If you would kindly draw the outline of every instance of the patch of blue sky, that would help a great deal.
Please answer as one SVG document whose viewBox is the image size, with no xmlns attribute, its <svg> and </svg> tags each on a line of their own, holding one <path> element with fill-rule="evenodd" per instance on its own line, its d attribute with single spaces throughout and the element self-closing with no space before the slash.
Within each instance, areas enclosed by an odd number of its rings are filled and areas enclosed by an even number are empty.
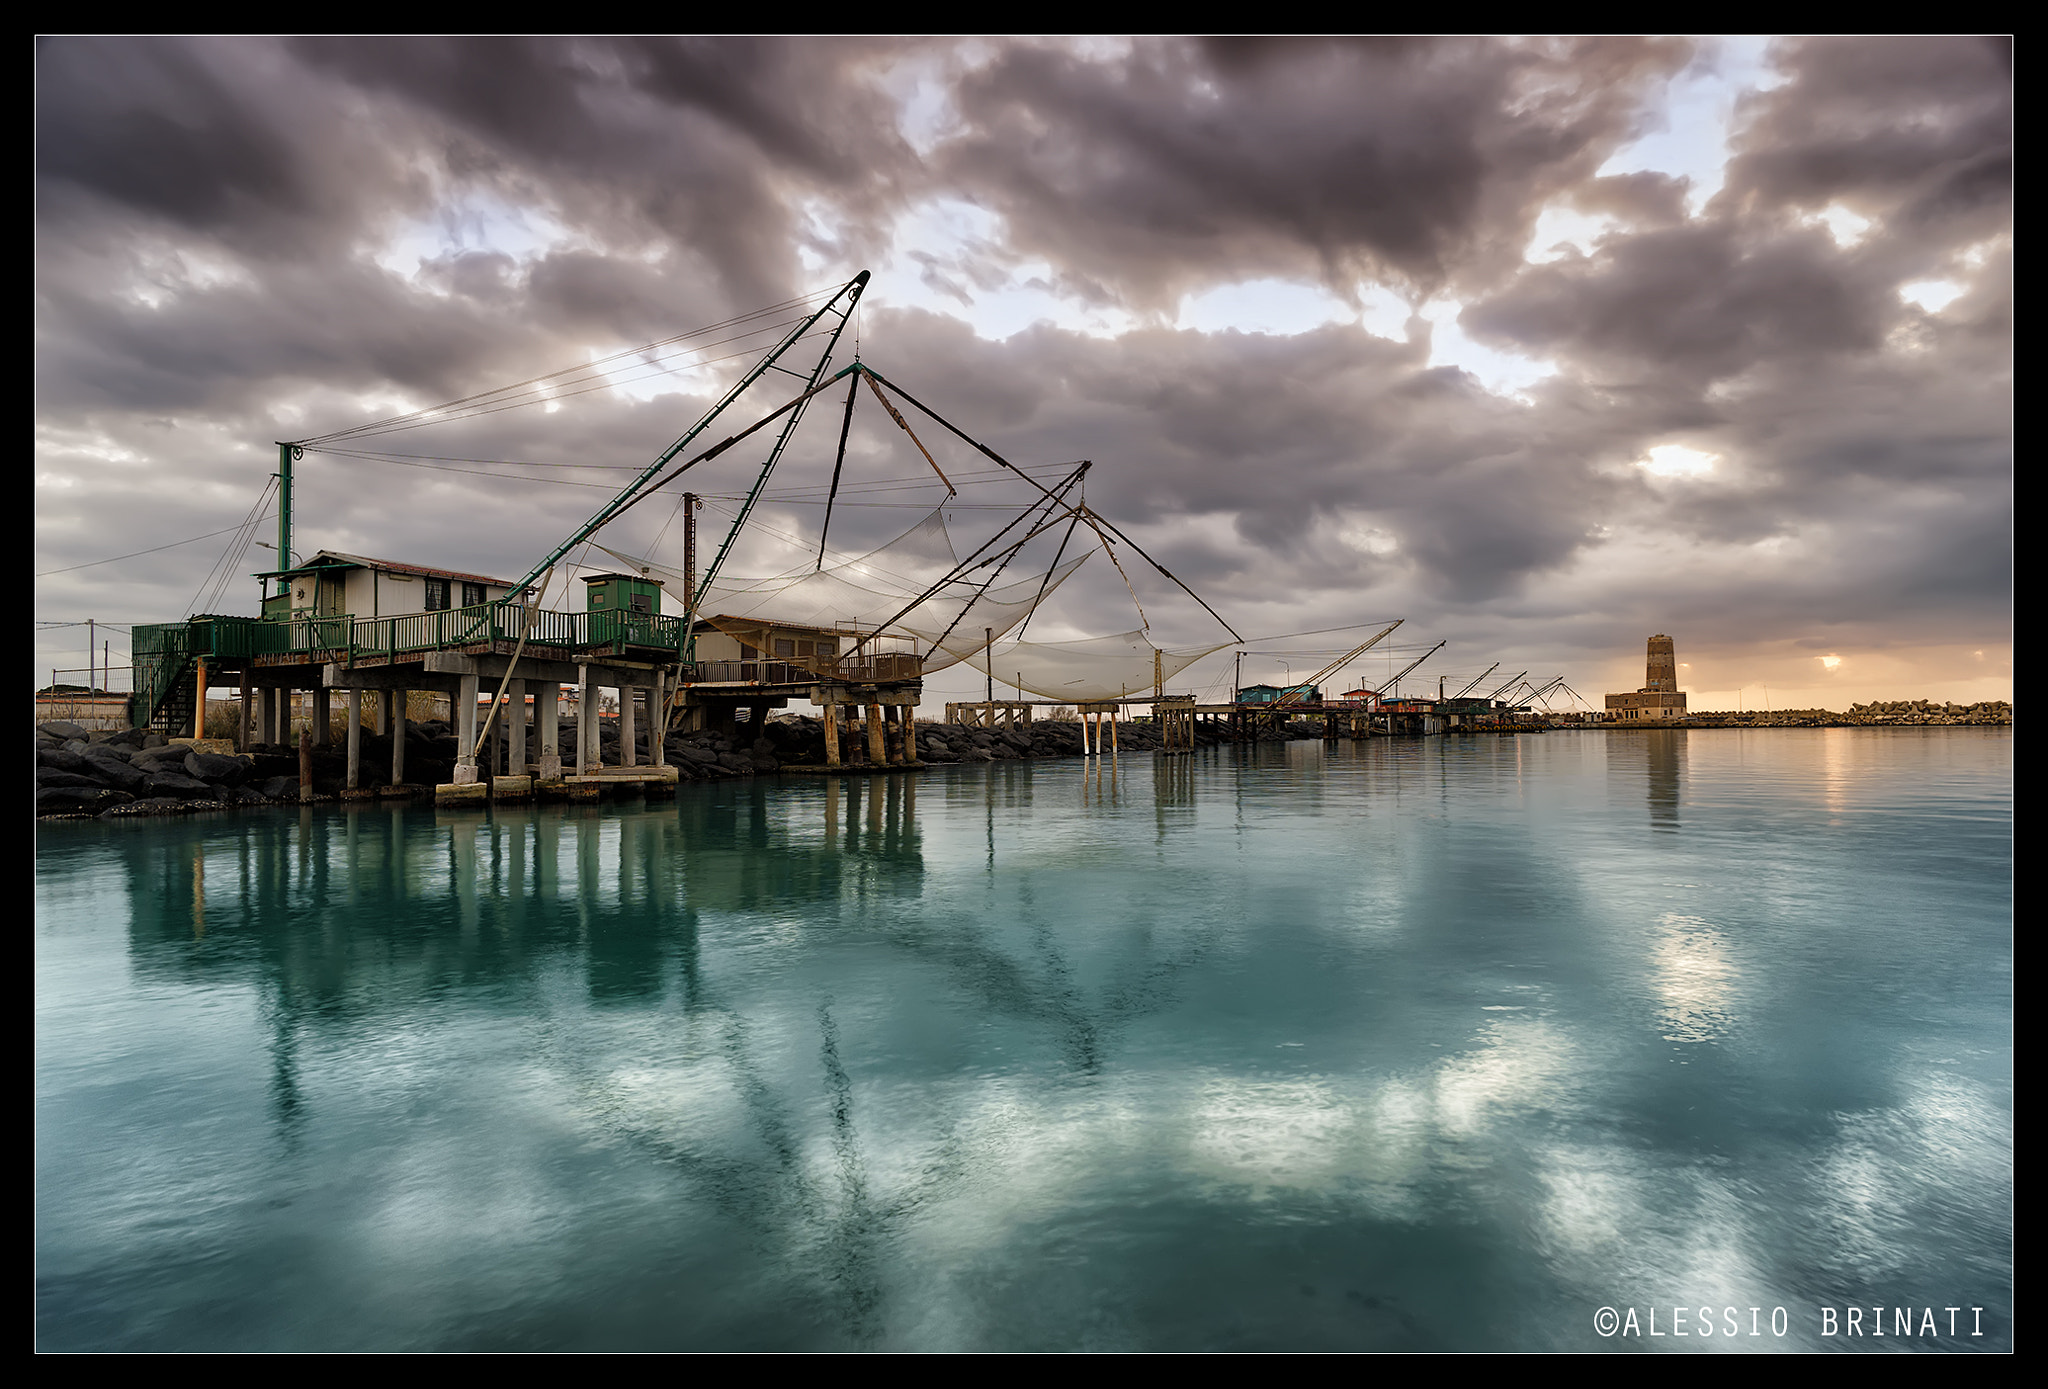
<svg viewBox="0 0 2048 1389">
<path fill-rule="evenodd" d="M 1737 103 L 1745 91 L 1769 89 L 1784 80 L 1767 63 L 1768 36 L 1734 36 L 1702 39 L 1696 58 L 1670 81 L 1645 114 L 1651 130 L 1613 154 L 1597 172 L 1604 176 L 1650 171 L 1689 179 L 1689 207 L 1695 215 L 1723 185 Z"/>
</svg>

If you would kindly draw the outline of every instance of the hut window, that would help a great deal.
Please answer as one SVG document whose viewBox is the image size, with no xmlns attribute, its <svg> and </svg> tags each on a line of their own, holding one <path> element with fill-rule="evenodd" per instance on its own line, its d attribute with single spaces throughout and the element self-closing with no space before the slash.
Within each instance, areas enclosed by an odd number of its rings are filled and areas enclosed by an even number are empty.
<svg viewBox="0 0 2048 1389">
<path fill-rule="evenodd" d="M 464 582 L 462 586 L 462 599 L 464 607 L 480 605 L 486 602 L 486 590 L 484 585 Z"/>
<path fill-rule="evenodd" d="M 631 611 L 637 614 L 647 615 L 652 613 L 652 596 L 644 592 L 635 592 L 630 595 Z"/>
<path fill-rule="evenodd" d="M 740 644 L 741 656 L 743 660 L 751 660 L 757 658 L 759 654 L 758 650 L 754 646 L 744 643 Z"/>
<path fill-rule="evenodd" d="M 801 656 L 809 656 L 814 654 L 815 650 L 815 644 L 811 641 L 801 641 L 797 643 L 797 654 Z"/>
<path fill-rule="evenodd" d="M 836 639 L 822 639 L 817 642 L 816 654 L 826 656 L 836 655 Z"/>
<path fill-rule="evenodd" d="M 796 653 L 796 645 L 794 639 L 783 639 L 779 638 L 774 640 L 774 653 L 777 658 L 786 658 L 793 657 Z"/>
<path fill-rule="evenodd" d="M 429 611 L 447 610 L 450 606 L 450 584 L 446 579 L 427 578 L 425 582 L 425 608 Z"/>
</svg>

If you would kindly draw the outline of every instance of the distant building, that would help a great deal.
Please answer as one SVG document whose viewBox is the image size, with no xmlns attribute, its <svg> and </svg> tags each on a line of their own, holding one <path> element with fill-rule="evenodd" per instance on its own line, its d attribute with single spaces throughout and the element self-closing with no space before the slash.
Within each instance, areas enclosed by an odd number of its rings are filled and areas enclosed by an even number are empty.
<svg viewBox="0 0 2048 1389">
<path fill-rule="evenodd" d="M 1291 703 L 1320 703 L 1322 696 L 1318 686 L 1310 685 L 1283 687 L 1262 684 L 1242 688 L 1236 691 L 1236 702 L 1241 704 L 1276 703 L 1285 700 Z"/>
<path fill-rule="evenodd" d="M 1676 687 L 1675 643 L 1666 634 L 1656 634 L 1648 642 L 1645 686 L 1633 693 L 1610 693 L 1604 696 L 1608 720 L 1663 721 L 1682 720 L 1687 717 L 1687 696 Z"/>
</svg>

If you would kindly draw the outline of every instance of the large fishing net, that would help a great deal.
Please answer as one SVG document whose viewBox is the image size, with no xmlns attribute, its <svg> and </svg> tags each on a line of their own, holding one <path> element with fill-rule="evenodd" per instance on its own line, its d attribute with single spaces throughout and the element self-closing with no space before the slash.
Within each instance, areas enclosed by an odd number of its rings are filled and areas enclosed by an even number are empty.
<svg viewBox="0 0 2048 1389">
<path fill-rule="evenodd" d="M 874 636 L 914 640 L 922 653 L 921 669 L 926 675 L 963 662 L 1027 693 L 1062 702 L 1107 700 L 1147 694 L 1201 658 L 1231 644 L 1228 640 L 1196 648 L 1160 649 L 1141 631 L 1063 642 L 1013 642 L 997 647 L 1090 556 L 1086 554 L 1022 579 L 1000 584 L 974 575 L 945 580 L 959 563 L 941 512 L 935 510 L 901 535 L 868 554 L 838 565 L 758 579 L 719 579 L 704 592 L 698 610 L 714 627 L 752 646 L 761 644 L 771 623 L 848 634 L 825 655 L 803 650 L 777 657 L 822 676 L 850 676 L 844 657 L 856 639 Z M 687 580 L 682 572 L 625 552 L 599 547 L 630 570 L 664 580 L 678 606 Z"/>
<path fill-rule="evenodd" d="M 1154 646 L 1143 631 L 1054 643 L 1018 641 L 994 650 L 985 643 L 972 650 L 962 649 L 956 658 L 988 673 L 994 680 L 1049 699 L 1070 702 L 1119 699 L 1149 693 L 1203 657 L 1232 644 L 1229 640 L 1198 648 L 1165 649 Z M 938 634 L 918 634 L 932 641 Z"/>
<path fill-rule="evenodd" d="M 921 668 L 927 673 L 949 667 L 1016 628 L 1089 557 L 1086 553 L 1045 572 L 1001 584 L 975 574 L 940 583 L 959 564 L 941 513 L 937 509 L 901 535 L 868 554 L 839 565 L 765 578 L 717 580 L 699 598 L 699 614 L 716 628 L 752 645 L 769 623 L 847 634 L 835 649 L 841 655 L 858 639 L 880 632 L 885 637 L 916 638 L 926 649 Z M 643 557 L 601 546 L 604 552 L 633 571 L 663 580 L 679 602 L 686 580 L 683 573 Z M 834 674 L 833 663 L 802 652 L 790 660 L 821 675 Z"/>
</svg>

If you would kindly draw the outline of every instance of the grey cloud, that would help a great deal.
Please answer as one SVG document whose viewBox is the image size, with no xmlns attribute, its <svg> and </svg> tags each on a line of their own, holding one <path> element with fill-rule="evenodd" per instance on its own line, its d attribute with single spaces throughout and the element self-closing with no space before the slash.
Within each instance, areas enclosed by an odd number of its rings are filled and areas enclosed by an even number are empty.
<svg viewBox="0 0 2048 1389">
<path fill-rule="evenodd" d="M 1868 39 L 1806 39 L 1780 44 L 1773 56 L 1791 81 L 1749 99 L 1738 154 L 1731 162 L 1724 198 L 1811 206 L 1841 197 L 1862 211 L 1899 216 L 1908 226 L 1997 219 L 2009 195 L 2011 99 L 2009 42 L 2002 39 L 1901 37 Z"/>
<path fill-rule="evenodd" d="M 893 216 L 932 197 L 968 198 L 1002 217 L 1002 235 L 929 267 L 971 297 L 1033 257 L 1051 282 L 1096 302 L 1158 308 L 1183 291 L 1270 275 L 1448 284 L 1465 299 L 1468 333 L 1558 363 L 1559 374 L 1506 401 L 1431 359 L 1426 330 L 1394 343 L 1343 324 L 1289 337 L 1147 329 L 1104 340 L 1043 326 L 991 343 L 954 318 L 886 309 L 888 277 L 917 274 L 916 252 L 882 271 L 862 328 L 868 360 L 1020 464 L 1095 458 L 1089 497 L 1223 608 L 1298 629 L 1383 611 L 1459 639 L 1577 652 L 1683 623 L 1695 642 L 1853 634 L 1870 643 L 1996 638 L 2007 619 L 2010 509 L 2010 257 L 1980 244 L 2008 227 L 2009 85 L 1996 52 L 1973 41 L 1801 41 L 1776 50 L 1786 83 L 1747 102 L 1726 189 L 1693 218 L 1682 179 L 1595 175 L 1687 46 L 1625 41 L 1202 44 L 1143 40 L 1118 57 L 1056 44 L 919 44 L 961 119 L 924 158 L 906 146 L 879 76 L 904 46 L 869 41 L 59 40 L 38 50 L 38 466 L 64 481 L 38 492 L 41 569 L 232 524 L 272 466 L 267 443 L 494 385 L 775 302 L 808 285 L 801 247 L 849 257 L 887 245 Z M 605 494 L 316 455 L 302 474 L 311 543 L 501 572 L 545 551 Z M 599 395 L 382 442 L 399 451 L 614 466 L 644 464 L 704 407 L 694 388 L 649 402 Z M 574 238 L 531 257 L 460 248 L 402 276 L 369 257 L 401 222 L 439 217 L 475 193 L 555 218 Z M 212 542 L 51 582 L 52 616 L 186 600 Z M 1554 199 L 1621 224 L 1587 255 L 1524 268 L 1519 259 L 1538 209 Z M 1679 437 L 1726 456 L 1714 478 L 1664 486 L 1631 466 L 1647 447 Z M 862 476 L 911 476 L 924 464 L 876 411 L 863 410 L 853 444 Z M 1132 625 L 1121 582 L 1105 568 L 1061 598 L 1083 630 Z M 1132 576 L 1162 632 L 1198 639 L 1208 620 L 1143 571 Z M 834 409 L 815 411 L 787 465 L 792 479 L 828 469 Z M 885 539 L 911 513 L 848 507 L 833 525 L 848 547 Z M 1875 219 L 1868 237 L 1846 248 L 1804 219 L 1836 199 Z M 1938 315 L 1899 300 L 1904 280 L 1944 274 L 1974 287 Z M 701 491 L 730 490 L 749 458 L 706 469 Z M 987 462 L 919 425 L 947 465 Z M 158 255 L 219 262 L 221 275 L 156 266 Z M 1654 586 L 1635 567 L 1645 538 L 1662 558 Z M 664 512 L 651 503 L 625 539 L 651 538 Z M 786 507 L 776 524 L 815 525 L 814 513 Z"/>
<path fill-rule="evenodd" d="M 947 174 L 1006 215 L 1016 243 L 1120 287 L 1129 303 L 1158 308 L 1183 289 L 1214 279 L 1217 261 L 1230 260 L 1242 274 L 1322 275 L 1345 290 L 1359 275 L 1385 275 L 1431 286 L 1517 240 L 1545 195 L 1586 177 L 1629 132 L 1647 85 L 1684 61 L 1684 44 L 1606 40 L 1518 45 L 1460 40 L 1403 43 L 1278 40 L 1257 44 L 1144 42 L 1120 62 L 1095 61 L 1048 45 L 1012 48 L 961 79 L 957 97 L 967 128 L 938 155 Z"/>
</svg>

